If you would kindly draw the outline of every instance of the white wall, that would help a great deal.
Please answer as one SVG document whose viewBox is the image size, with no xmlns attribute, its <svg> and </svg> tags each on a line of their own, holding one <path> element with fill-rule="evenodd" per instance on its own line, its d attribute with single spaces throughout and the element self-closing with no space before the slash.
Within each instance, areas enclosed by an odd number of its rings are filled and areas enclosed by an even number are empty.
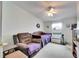
<svg viewBox="0 0 79 59">
<path fill-rule="evenodd" d="M 3 58 L 3 49 L 0 45 L 0 58 Z"/>
<path fill-rule="evenodd" d="M 70 44 L 72 44 L 72 38 L 73 40 L 72 36 L 72 32 L 71 27 L 69 27 L 69 28 L 65 25 L 70 25 L 71 26 L 71 24 L 73 24 L 77 23 L 77 20 L 74 18 L 73 18 L 66 20 L 66 18 L 63 22 L 63 30 L 62 31 L 64 35 L 65 41 L 69 43 Z"/>
<path fill-rule="evenodd" d="M 0 44 L 2 40 L 2 2 L 0 0 Z M 3 50 L 2 46 L 0 46 L 0 58 L 4 57 L 3 56 L 3 52 L 2 54 Z"/>
<path fill-rule="evenodd" d="M 58 22 L 62 22 L 63 24 L 62 33 L 64 34 L 64 38 L 65 42 L 67 42 L 71 44 L 72 42 L 72 32 L 71 28 L 67 28 L 66 25 L 69 25 L 77 23 L 77 20 L 74 18 L 69 18 L 71 19 L 67 18 L 69 19 L 65 19 L 58 21 L 54 21 L 48 22 L 44 22 L 45 26 L 44 28 L 47 33 L 49 29 L 49 33 L 50 31 L 52 34 L 53 31 L 51 27 L 52 23 Z M 46 28 L 46 26 L 49 26 L 49 28 Z"/>
<path fill-rule="evenodd" d="M 13 44 L 13 42 L 12 35 L 17 33 L 24 32 L 30 32 L 31 33 L 37 31 L 43 31 L 43 22 L 39 19 L 34 16 L 30 13 L 25 10 L 22 9 L 15 5 L 10 2 L 3 2 L 3 6 L 2 17 L 3 21 L 2 19 L 2 30 L 3 28 L 2 33 L 3 42 L 8 42 L 9 44 Z M 37 28 L 36 25 L 38 22 L 40 24 L 40 28 Z"/>
<path fill-rule="evenodd" d="M 46 22 L 44 22 L 44 28 L 45 32 L 47 32 L 51 33 L 52 29 L 51 26 L 52 22 L 48 21 Z M 47 26 L 48 26 L 48 27 L 47 28 Z"/>
<path fill-rule="evenodd" d="M 77 34 L 78 32 L 77 36 L 79 39 L 79 2 L 77 2 L 77 27 L 78 29 Z"/>
<path fill-rule="evenodd" d="M 57 31 L 53 30 L 52 29 L 52 24 L 55 23 L 59 23 L 61 21 L 46 21 L 48 22 L 44 22 L 45 27 L 44 28 L 46 32 L 52 32 L 50 33 L 56 32 L 60 32 L 56 30 Z M 49 26 L 49 28 L 46 27 Z"/>
<path fill-rule="evenodd" d="M 0 40 L 1 42 L 2 32 L 2 2 L 0 0 Z"/>
</svg>

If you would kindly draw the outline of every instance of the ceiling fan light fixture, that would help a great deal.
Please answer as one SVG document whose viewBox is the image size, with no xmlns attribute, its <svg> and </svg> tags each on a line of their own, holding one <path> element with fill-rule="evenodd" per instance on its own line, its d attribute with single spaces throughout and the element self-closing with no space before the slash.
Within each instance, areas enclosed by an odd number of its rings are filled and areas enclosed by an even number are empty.
<svg viewBox="0 0 79 59">
<path fill-rule="evenodd" d="M 55 8 L 50 8 L 47 12 L 48 16 L 52 16 L 57 12 L 53 9 Z"/>
<path fill-rule="evenodd" d="M 48 16 L 53 16 L 53 14 L 52 13 L 48 13 Z"/>
</svg>

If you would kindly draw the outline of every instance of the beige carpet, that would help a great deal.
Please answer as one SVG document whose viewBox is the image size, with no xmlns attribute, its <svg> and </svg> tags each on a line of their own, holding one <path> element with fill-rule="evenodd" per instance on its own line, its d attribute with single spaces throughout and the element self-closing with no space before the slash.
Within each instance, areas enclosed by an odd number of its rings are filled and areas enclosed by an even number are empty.
<svg viewBox="0 0 79 59">
<path fill-rule="evenodd" d="M 70 49 L 65 46 L 51 43 L 49 43 L 37 53 L 38 54 L 33 57 L 36 58 L 73 58 L 72 52 L 69 50 Z"/>
</svg>

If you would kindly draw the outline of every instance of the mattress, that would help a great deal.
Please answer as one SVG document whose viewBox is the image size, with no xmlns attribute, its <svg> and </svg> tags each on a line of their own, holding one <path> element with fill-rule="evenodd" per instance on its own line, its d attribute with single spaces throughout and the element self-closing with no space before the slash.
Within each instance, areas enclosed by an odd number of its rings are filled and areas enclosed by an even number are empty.
<svg viewBox="0 0 79 59">
<path fill-rule="evenodd" d="M 65 46 L 64 45 L 60 45 L 52 43 L 49 43 L 41 49 L 33 58 L 73 58 L 72 52 Z"/>
</svg>

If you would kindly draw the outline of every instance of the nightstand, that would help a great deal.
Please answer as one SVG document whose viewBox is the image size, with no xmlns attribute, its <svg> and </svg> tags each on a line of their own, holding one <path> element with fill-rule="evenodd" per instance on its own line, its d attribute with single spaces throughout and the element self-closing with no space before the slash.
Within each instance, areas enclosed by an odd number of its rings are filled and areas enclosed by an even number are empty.
<svg viewBox="0 0 79 59">
<path fill-rule="evenodd" d="M 3 47 L 3 57 L 4 57 L 8 54 L 13 53 L 17 47 L 16 45 L 7 45 Z"/>
</svg>

